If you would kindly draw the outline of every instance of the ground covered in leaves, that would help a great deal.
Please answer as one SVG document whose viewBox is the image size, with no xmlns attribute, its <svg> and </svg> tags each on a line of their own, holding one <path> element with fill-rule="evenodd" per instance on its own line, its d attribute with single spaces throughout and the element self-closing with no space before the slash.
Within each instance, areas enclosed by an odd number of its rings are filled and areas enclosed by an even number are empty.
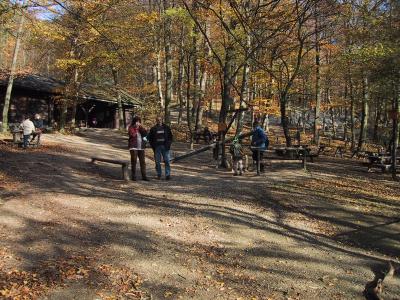
<svg viewBox="0 0 400 300">
<path fill-rule="evenodd" d="M 0 146 L 0 299 L 11 299 L 364 299 L 363 290 L 390 260 L 397 264 L 400 258 L 400 185 L 381 172 L 368 173 L 361 161 L 320 156 L 304 173 L 298 163 L 275 163 L 267 167 L 267 172 L 258 178 L 251 171 L 240 177 L 233 177 L 229 171 L 215 169 L 210 152 L 173 165 L 173 181 L 155 180 L 154 163 L 148 159 L 149 183 L 120 181 L 120 167 L 106 164 L 90 165 L 90 155 L 128 160 L 125 138 L 112 131 L 94 130 L 80 133 L 76 136 L 44 135 L 44 147 L 25 151 L 6 144 Z M 384 286 L 383 299 L 395 299 L 400 297 L 399 277 L 396 273 Z M 173 155 L 186 151 L 186 145 L 176 143 Z"/>
</svg>

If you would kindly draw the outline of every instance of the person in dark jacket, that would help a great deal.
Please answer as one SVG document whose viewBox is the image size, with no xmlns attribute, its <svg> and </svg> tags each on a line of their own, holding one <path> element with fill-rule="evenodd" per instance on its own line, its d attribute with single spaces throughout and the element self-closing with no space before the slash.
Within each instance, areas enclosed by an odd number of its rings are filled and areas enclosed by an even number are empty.
<svg viewBox="0 0 400 300">
<path fill-rule="evenodd" d="M 170 127 L 163 123 L 161 117 L 156 117 L 156 125 L 150 129 L 150 132 L 148 138 L 150 144 L 154 152 L 154 156 L 156 164 L 157 178 L 160 179 L 162 174 L 161 163 L 161 157 L 163 158 L 165 165 L 165 172 L 166 180 L 169 180 L 171 176 L 170 159 L 170 149 L 172 142 L 173 136 Z"/>
<path fill-rule="evenodd" d="M 267 148 L 269 144 L 269 141 L 267 136 L 257 120 L 253 123 L 253 131 L 251 145 L 253 147 L 252 152 L 252 157 L 254 162 L 258 163 L 258 158 L 262 162 L 263 158 L 263 153 Z M 261 171 L 264 171 L 264 164 L 260 163 L 260 167 Z M 260 156 L 258 157 L 258 151 L 260 151 Z"/>
<path fill-rule="evenodd" d="M 203 137 L 204 139 L 206 144 L 210 144 L 210 142 L 211 142 L 213 138 L 213 134 L 211 132 L 208 127 L 205 127 L 203 133 Z"/>
<path fill-rule="evenodd" d="M 129 140 L 129 148 L 131 156 L 131 164 L 132 180 L 136 182 L 136 169 L 137 159 L 139 158 L 141 174 L 144 181 L 149 181 L 146 175 L 145 150 L 145 139 L 147 135 L 147 131 L 141 124 L 141 117 L 135 116 L 132 120 L 132 122 L 128 130 Z"/>
<path fill-rule="evenodd" d="M 40 142 L 41 135 L 44 129 L 44 125 L 40 115 L 39 114 L 35 114 L 34 118 L 33 123 L 35 127 L 35 131 L 33 132 L 31 141 L 32 143 L 37 136 L 38 142 L 37 141 L 38 145 Z"/>
</svg>

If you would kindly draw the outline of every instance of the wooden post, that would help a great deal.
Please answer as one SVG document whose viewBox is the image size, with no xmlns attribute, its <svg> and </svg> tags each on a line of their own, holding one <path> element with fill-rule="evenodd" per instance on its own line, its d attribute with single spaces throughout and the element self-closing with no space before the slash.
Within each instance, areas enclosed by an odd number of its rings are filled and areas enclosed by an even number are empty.
<svg viewBox="0 0 400 300">
<path fill-rule="evenodd" d="M 304 171 L 307 171 L 307 165 L 306 167 L 307 161 L 307 153 L 306 149 L 301 150 L 303 151 L 303 159 L 302 164 Z"/>
<path fill-rule="evenodd" d="M 122 108 L 123 112 L 123 124 L 125 130 L 127 127 L 126 112 L 124 105 Z"/>
</svg>

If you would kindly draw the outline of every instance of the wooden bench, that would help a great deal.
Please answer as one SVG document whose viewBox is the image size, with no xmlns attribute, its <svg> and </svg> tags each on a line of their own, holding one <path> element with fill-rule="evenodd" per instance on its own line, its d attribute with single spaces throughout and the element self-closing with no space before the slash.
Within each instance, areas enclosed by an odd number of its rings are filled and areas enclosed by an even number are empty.
<svg viewBox="0 0 400 300">
<path fill-rule="evenodd" d="M 122 166 L 122 178 L 125 180 L 129 180 L 128 171 L 128 163 L 124 161 L 110 159 L 95 157 L 91 157 L 91 163 L 93 163 L 93 165 L 96 161 L 109 163 L 112 164 L 118 164 Z"/>
<path fill-rule="evenodd" d="M 215 138 L 216 135 L 215 134 L 211 132 L 211 136 L 204 136 L 204 133 L 202 132 L 197 132 L 193 133 L 193 138 L 197 144 L 198 144 L 200 140 L 205 140 L 203 141 L 207 144 L 210 144 Z"/>
</svg>

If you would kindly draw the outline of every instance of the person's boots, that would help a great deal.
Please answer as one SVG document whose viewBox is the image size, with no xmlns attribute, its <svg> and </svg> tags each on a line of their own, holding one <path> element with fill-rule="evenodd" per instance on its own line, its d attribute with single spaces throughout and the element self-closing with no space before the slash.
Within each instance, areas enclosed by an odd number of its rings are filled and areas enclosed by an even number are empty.
<svg viewBox="0 0 400 300">
<path fill-rule="evenodd" d="M 148 177 L 146 176 L 146 172 L 141 172 L 142 176 L 142 180 L 145 181 L 150 181 Z"/>
</svg>

